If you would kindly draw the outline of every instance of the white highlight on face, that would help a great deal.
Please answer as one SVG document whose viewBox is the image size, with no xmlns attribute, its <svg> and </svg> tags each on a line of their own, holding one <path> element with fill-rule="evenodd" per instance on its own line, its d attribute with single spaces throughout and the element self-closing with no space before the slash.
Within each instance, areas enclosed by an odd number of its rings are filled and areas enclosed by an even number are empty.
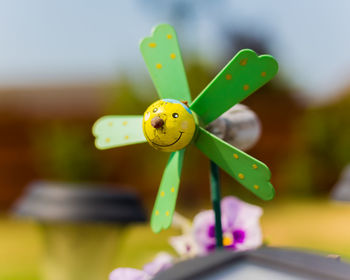
<svg viewBox="0 0 350 280">
<path fill-rule="evenodd" d="M 150 116 L 150 112 L 147 112 L 145 116 L 144 117 L 145 121 L 147 121 L 148 120 Z"/>
</svg>

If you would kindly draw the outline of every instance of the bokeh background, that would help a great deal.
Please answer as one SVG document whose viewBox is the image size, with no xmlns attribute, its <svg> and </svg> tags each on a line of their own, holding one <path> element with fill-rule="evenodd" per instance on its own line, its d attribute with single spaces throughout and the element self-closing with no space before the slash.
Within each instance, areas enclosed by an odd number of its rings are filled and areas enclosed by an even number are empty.
<svg viewBox="0 0 350 280">
<path fill-rule="evenodd" d="M 350 260 L 350 227 L 348 221 L 350 206 L 331 202 L 330 193 L 344 168 L 350 161 L 350 25 L 348 15 L 350 4 L 347 0 L 327 1 L 232 1 L 228 0 L 210 1 L 157 1 L 88 1 L 0 0 L 0 211 L 0 279 L 39 279 L 40 255 L 43 246 L 35 223 L 13 219 L 9 216 L 10 208 L 33 180 L 46 180 L 63 182 L 79 182 L 110 183 L 132 189 L 139 194 L 146 209 L 150 212 L 167 158 L 166 154 L 153 150 L 147 143 L 104 151 L 95 149 L 91 128 L 96 119 L 106 114 L 141 114 L 149 104 L 156 100 L 157 96 L 138 48 L 139 39 L 148 36 L 153 25 L 164 22 L 174 25 L 179 38 L 192 96 L 197 96 L 233 55 L 242 48 L 250 48 L 259 53 L 270 53 L 279 61 L 280 71 L 276 78 L 243 102 L 257 113 L 262 123 L 263 133 L 259 142 L 249 153 L 267 164 L 272 172 L 272 180 L 277 192 L 276 199 L 271 202 L 261 202 L 226 175 L 222 174 L 222 195 L 234 195 L 263 207 L 265 211 L 262 223 L 266 241 L 271 245 L 290 246 L 340 255 Z M 198 151 L 189 147 L 185 160 L 177 210 L 190 218 L 198 211 L 210 207 L 208 160 Z M 171 250 L 167 243 L 167 236 L 178 233 L 171 230 L 161 234 L 157 241 L 147 226 L 138 225 L 127 228 L 115 265 L 138 267 L 159 250 Z"/>
</svg>

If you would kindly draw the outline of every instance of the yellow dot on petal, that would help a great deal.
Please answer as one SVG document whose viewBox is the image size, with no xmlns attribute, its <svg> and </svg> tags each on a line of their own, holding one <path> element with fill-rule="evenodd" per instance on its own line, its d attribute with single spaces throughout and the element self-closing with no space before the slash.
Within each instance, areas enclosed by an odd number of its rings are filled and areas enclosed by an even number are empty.
<svg viewBox="0 0 350 280">
<path fill-rule="evenodd" d="M 109 126 L 113 126 L 113 122 L 109 122 L 108 125 Z"/>
<path fill-rule="evenodd" d="M 171 34 L 167 34 L 167 39 L 172 39 L 172 35 Z"/>
<path fill-rule="evenodd" d="M 126 126 L 128 122 L 126 121 L 125 120 L 122 124 L 125 126 Z"/>
<path fill-rule="evenodd" d="M 170 56 L 173 60 L 174 59 L 176 58 L 176 55 L 173 53 L 171 53 Z"/>
<path fill-rule="evenodd" d="M 267 76 L 266 75 L 266 72 L 262 72 L 261 75 L 263 77 Z"/>
<path fill-rule="evenodd" d="M 244 174 L 240 173 L 239 172 L 238 177 L 243 180 L 245 178 Z"/>
<path fill-rule="evenodd" d="M 127 135 L 123 137 L 125 138 L 124 139 L 128 140 L 129 138 L 129 136 Z"/>
<path fill-rule="evenodd" d="M 241 66 L 245 66 L 247 63 L 248 59 L 246 58 L 242 60 L 241 59 L 240 64 Z"/>
<path fill-rule="evenodd" d="M 150 44 L 149 42 L 149 47 L 154 48 L 156 47 L 156 43 L 152 42 Z"/>
<path fill-rule="evenodd" d="M 248 90 L 249 89 L 249 85 L 247 84 L 246 83 L 243 87 L 244 90 Z"/>
<path fill-rule="evenodd" d="M 105 141 L 105 142 L 109 143 L 110 142 L 110 138 L 106 138 Z"/>
<path fill-rule="evenodd" d="M 163 197 L 164 197 L 165 194 L 163 190 L 160 194 L 162 198 Z"/>
<path fill-rule="evenodd" d="M 237 159 L 240 157 L 236 154 L 233 154 L 233 156 L 236 160 Z"/>
<path fill-rule="evenodd" d="M 155 212 L 156 217 L 157 216 L 159 215 L 159 211 L 157 209 Z"/>
<path fill-rule="evenodd" d="M 226 80 L 231 80 L 232 79 L 232 75 L 230 74 L 228 74 L 225 76 Z"/>
<path fill-rule="evenodd" d="M 254 164 L 251 166 L 255 169 L 257 169 L 259 167 L 255 164 Z"/>
<path fill-rule="evenodd" d="M 169 216 L 170 212 L 169 214 L 169 211 L 166 211 L 165 215 L 166 213 L 166 216 Z"/>
<path fill-rule="evenodd" d="M 163 68 L 162 67 L 162 64 L 158 64 L 160 63 L 156 64 L 156 68 L 159 69 Z"/>
<path fill-rule="evenodd" d="M 172 194 L 175 190 L 175 188 L 173 186 L 171 189 Z"/>
<path fill-rule="evenodd" d="M 258 190 L 259 188 L 259 186 L 258 185 L 254 185 L 254 189 Z"/>
</svg>

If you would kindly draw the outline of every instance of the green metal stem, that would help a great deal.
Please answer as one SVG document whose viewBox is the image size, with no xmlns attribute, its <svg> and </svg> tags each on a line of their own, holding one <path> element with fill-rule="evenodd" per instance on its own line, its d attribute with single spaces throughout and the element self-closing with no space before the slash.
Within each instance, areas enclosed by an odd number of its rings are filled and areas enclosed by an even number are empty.
<svg viewBox="0 0 350 280">
<path fill-rule="evenodd" d="M 219 168 L 214 162 L 210 161 L 210 176 L 211 192 L 211 196 L 213 208 L 215 215 L 215 229 L 216 243 L 216 247 L 219 248 L 223 247 L 222 233 L 221 214 L 221 210 L 220 203 L 221 199 L 220 190 L 219 169 Z"/>
</svg>

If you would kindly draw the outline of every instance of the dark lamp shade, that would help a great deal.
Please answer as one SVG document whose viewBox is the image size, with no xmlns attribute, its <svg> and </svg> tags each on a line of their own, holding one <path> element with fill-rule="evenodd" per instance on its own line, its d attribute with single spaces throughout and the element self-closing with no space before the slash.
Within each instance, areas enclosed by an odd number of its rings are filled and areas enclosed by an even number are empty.
<svg viewBox="0 0 350 280">
<path fill-rule="evenodd" d="M 87 184 L 57 183 L 50 182 L 41 181 L 32 183 L 28 186 L 27 190 L 14 206 L 13 211 L 16 216 L 23 217 L 27 217 L 44 222 L 94 222 L 119 223 L 123 224 L 133 222 L 142 222 L 146 221 L 146 215 L 139 198 L 135 193 L 128 191 L 116 189 L 109 185 Z"/>
</svg>

